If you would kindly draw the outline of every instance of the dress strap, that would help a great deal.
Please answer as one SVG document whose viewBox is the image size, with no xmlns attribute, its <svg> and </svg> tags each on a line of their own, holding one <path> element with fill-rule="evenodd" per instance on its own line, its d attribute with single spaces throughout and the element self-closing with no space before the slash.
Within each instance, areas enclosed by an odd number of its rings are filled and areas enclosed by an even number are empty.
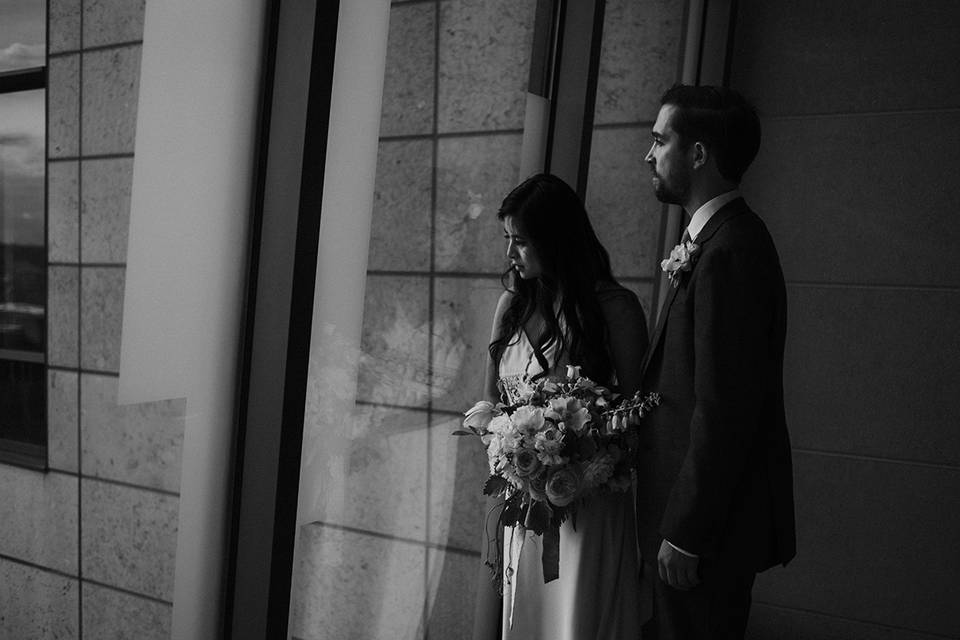
<svg viewBox="0 0 960 640">
<path fill-rule="evenodd" d="M 524 336 L 524 337 L 531 349 L 531 353 L 524 371 L 525 375 L 529 373 L 529 368 L 532 363 L 532 359 L 536 357 L 537 361 L 540 366 L 542 371 L 546 372 L 550 370 L 551 364 L 539 346 L 529 339 L 525 329 L 520 329 Z"/>
</svg>

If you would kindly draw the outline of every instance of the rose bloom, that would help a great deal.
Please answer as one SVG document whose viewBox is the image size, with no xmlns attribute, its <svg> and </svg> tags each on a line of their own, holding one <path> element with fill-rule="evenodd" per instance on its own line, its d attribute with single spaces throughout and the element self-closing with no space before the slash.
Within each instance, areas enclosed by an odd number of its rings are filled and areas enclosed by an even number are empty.
<svg viewBox="0 0 960 640">
<path fill-rule="evenodd" d="M 554 465 L 563 463 L 563 458 L 559 455 L 563 445 L 560 432 L 554 427 L 549 427 L 536 434 L 534 444 L 541 462 Z"/>
<path fill-rule="evenodd" d="M 523 437 L 515 431 L 512 430 L 502 434 L 502 446 L 505 453 L 513 453 L 523 445 Z"/>
<path fill-rule="evenodd" d="M 590 461 L 585 467 L 583 473 L 583 484 L 588 487 L 592 487 L 597 486 L 607 481 L 613 474 L 615 465 L 615 461 L 612 455 L 608 454 L 603 454 Z"/>
<path fill-rule="evenodd" d="M 520 477 L 516 472 L 511 464 L 506 463 L 498 470 L 501 476 L 517 489 L 526 493 L 528 487 L 528 483 L 527 479 Z"/>
<path fill-rule="evenodd" d="M 624 472 L 610 478 L 607 482 L 608 485 L 612 491 L 619 491 L 624 492 L 630 490 L 632 486 L 632 480 L 630 472 Z"/>
<path fill-rule="evenodd" d="M 528 448 L 521 448 L 514 453 L 514 463 L 517 475 L 521 477 L 527 477 L 537 472 L 541 466 L 540 462 L 535 451 Z"/>
<path fill-rule="evenodd" d="M 537 407 L 532 407 L 527 405 L 517 408 L 510 417 L 515 429 L 521 433 L 527 435 L 533 435 L 543 427 L 544 423 L 544 417 L 543 410 Z"/>
<path fill-rule="evenodd" d="M 694 253 L 696 253 L 698 246 L 689 242 L 677 246 L 671 251 L 670 258 L 677 262 L 682 264 L 678 265 L 684 270 L 689 271 L 691 267 L 690 262 Z"/>
<path fill-rule="evenodd" d="M 581 484 L 581 479 L 580 475 L 573 465 L 570 465 L 556 470 L 548 478 L 545 489 L 546 494 L 551 503 L 559 507 L 563 507 L 573 502 L 579 492 Z"/>
<path fill-rule="evenodd" d="M 490 433 L 496 433 L 501 434 L 511 431 L 513 426 L 509 417 L 505 415 L 497 415 L 487 424 L 487 431 Z"/>
<path fill-rule="evenodd" d="M 669 258 L 662 261 L 660 266 L 663 270 L 668 272 L 683 271 L 690 271 L 692 267 L 692 257 L 699 251 L 699 246 L 688 241 L 686 244 L 677 245 L 671 252 Z"/>
<path fill-rule="evenodd" d="M 544 502 L 548 501 L 546 493 L 546 485 L 549 474 L 545 468 L 541 467 L 540 472 L 530 477 L 528 487 L 530 495 L 536 499 Z"/>
</svg>

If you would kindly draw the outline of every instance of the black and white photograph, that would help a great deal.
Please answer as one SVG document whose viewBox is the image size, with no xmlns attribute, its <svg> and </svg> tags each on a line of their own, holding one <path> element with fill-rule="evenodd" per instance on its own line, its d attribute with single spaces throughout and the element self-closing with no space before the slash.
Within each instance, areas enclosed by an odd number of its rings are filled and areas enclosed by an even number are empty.
<svg viewBox="0 0 960 640">
<path fill-rule="evenodd" d="M 960 640 L 960 224 L 960 1 L 935 0 L 0 0 L 0 640 Z"/>
</svg>

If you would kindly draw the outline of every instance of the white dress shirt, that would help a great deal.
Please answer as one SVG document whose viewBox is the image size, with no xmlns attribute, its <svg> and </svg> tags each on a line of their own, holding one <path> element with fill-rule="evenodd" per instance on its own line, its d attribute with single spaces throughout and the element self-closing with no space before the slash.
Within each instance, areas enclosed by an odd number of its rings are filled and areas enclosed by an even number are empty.
<svg viewBox="0 0 960 640">
<path fill-rule="evenodd" d="M 719 195 L 711 199 L 699 207 L 692 216 L 690 222 L 687 227 L 687 231 L 692 241 L 695 241 L 697 236 L 706 225 L 710 218 L 725 205 L 741 196 L 739 190 L 735 189 Z"/>
</svg>

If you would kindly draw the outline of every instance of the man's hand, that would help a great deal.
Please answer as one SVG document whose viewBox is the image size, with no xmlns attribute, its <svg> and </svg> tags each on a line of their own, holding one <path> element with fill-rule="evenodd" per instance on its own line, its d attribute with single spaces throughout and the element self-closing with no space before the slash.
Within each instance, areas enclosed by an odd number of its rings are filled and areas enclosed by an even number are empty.
<svg viewBox="0 0 960 640">
<path fill-rule="evenodd" d="M 661 543 L 658 555 L 658 567 L 660 579 L 672 587 L 681 590 L 688 590 L 694 588 L 700 581 L 697 571 L 700 558 L 686 555 L 677 550 L 664 539 Z"/>
</svg>

